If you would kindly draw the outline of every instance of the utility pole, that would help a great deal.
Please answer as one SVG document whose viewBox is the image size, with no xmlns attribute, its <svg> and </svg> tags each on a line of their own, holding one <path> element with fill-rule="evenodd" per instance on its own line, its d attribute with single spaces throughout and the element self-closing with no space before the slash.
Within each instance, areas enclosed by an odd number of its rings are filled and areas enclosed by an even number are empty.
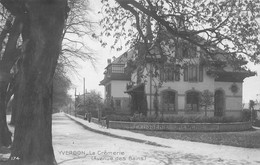
<svg viewBox="0 0 260 165">
<path fill-rule="evenodd" d="M 75 89 L 75 99 L 74 103 L 75 113 L 75 118 L 76 116 L 76 95 L 77 97 L 76 92 L 76 87 Z"/>
<path fill-rule="evenodd" d="M 85 99 L 85 78 L 83 78 L 83 95 L 84 99 L 83 97 L 84 100 L 83 101 L 84 111 L 86 112 Z"/>
<path fill-rule="evenodd" d="M 150 102 L 149 100 L 150 104 L 150 108 L 149 113 L 150 111 L 150 117 L 152 113 L 152 77 L 153 79 L 152 73 L 153 69 L 152 71 L 153 67 L 152 69 L 152 62 L 150 65 Z"/>
</svg>

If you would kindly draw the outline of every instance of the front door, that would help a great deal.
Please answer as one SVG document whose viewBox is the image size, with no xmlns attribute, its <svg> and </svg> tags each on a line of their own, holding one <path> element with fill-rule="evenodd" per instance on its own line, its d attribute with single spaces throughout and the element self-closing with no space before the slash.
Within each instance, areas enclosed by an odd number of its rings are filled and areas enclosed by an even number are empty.
<svg viewBox="0 0 260 165">
<path fill-rule="evenodd" d="M 216 92 L 215 90 L 214 101 L 214 116 L 218 116 L 219 117 L 223 116 L 224 112 L 223 114 L 225 106 L 225 100 L 223 91 L 219 90 L 217 90 Z"/>
</svg>

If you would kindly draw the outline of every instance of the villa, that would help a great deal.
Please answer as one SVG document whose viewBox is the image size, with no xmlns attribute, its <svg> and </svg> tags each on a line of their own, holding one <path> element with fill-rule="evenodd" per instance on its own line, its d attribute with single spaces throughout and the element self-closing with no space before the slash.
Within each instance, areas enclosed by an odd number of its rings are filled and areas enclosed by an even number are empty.
<svg viewBox="0 0 260 165">
<path fill-rule="evenodd" d="M 153 46 L 149 52 L 155 56 L 147 56 L 145 65 L 140 64 L 137 57 L 142 55 L 144 47 L 141 45 L 131 49 L 112 61 L 108 59 L 108 66 L 105 68 L 104 79 L 99 83 L 105 87 L 105 99 L 112 101 L 116 110 L 121 111 L 128 111 L 152 115 L 177 115 L 184 116 L 188 115 L 199 116 L 205 115 L 204 110 L 200 105 L 200 95 L 206 90 L 212 93 L 213 104 L 207 108 L 207 116 L 232 116 L 236 117 L 240 116 L 243 108 L 242 102 L 243 80 L 248 77 L 256 75 L 255 73 L 247 70 L 242 67 L 246 64 L 246 61 L 239 59 L 232 60 L 236 65 L 229 64 L 229 57 L 221 54 L 214 56 L 214 58 L 207 56 L 201 51 L 199 47 L 193 46 L 183 42 L 182 46 L 171 48 L 166 59 L 160 54 L 157 47 Z M 169 58 L 174 58 L 178 56 L 183 59 L 170 62 Z M 192 46 L 192 49 L 187 49 L 187 46 Z M 156 65 L 155 61 L 161 65 Z"/>
</svg>

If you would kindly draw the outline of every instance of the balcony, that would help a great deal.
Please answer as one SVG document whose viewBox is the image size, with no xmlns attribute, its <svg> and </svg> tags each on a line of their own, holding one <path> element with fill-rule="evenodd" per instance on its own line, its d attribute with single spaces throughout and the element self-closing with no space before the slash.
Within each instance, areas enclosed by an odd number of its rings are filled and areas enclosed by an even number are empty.
<svg viewBox="0 0 260 165">
<path fill-rule="evenodd" d="M 130 81 L 131 77 L 131 75 L 125 72 L 125 64 L 110 64 L 104 69 L 106 69 L 104 73 L 104 78 L 100 83 L 100 85 L 104 85 L 108 82 L 112 80 L 119 80 L 126 81 Z"/>
</svg>

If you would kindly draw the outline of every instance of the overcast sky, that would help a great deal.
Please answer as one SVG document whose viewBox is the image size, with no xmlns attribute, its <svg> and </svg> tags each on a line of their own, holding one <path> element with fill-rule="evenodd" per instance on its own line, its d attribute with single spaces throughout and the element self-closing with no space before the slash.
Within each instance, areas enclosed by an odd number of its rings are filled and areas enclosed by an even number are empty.
<svg viewBox="0 0 260 165">
<path fill-rule="evenodd" d="M 123 53 L 125 51 L 117 52 L 119 51 L 114 51 L 109 48 L 109 46 L 106 48 L 101 47 L 99 43 L 99 42 L 90 39 L 86 39 L 85 41 L 94 51 L 97 61 L 94 68 L 90 62 L 86 62 L 80 61 L 78 63 L 80 68 L 78 74 L 79 75 L 71 74 L 70 75 L 73 84 L 73 88 L 70 92 L 70 94 L 74 95 L 74 89 L 77 88 L 77 94 L 79 93 L 83 94 L 83 79 L 85 76 L 86 84 L 85 82 L 87 91 L 94 90 L 95 90 L 101 93 L 102 97 L 104 97 L 104 88 L 103 86 L 99 86 L 99 82 L 104 78 L 103 71 L 104 73 L 104 69 L 107 65 L 107 60 L 108 58 L 112 58 L 113 56 L 117 57 Z M 256 100 L 260 101 L 260 76 L 255 76 L 253 77 L 247 78 L 244 80 L 243 87 L 243 102 L 249 102 L 250 99 Z M 92 19 L 98 21 L 98 14 L 97 14 L 101 7 L 101 3 L 97 0 L 90 0 L 90 8 L 93 10 L 91 15 Z M 260 64 L 256 65 L 249 63 L 248 66 L 252 71 L 255 71 L 260 75 Z M 259 94 L 259 96 L 256 95 Z"/>
</svg>

